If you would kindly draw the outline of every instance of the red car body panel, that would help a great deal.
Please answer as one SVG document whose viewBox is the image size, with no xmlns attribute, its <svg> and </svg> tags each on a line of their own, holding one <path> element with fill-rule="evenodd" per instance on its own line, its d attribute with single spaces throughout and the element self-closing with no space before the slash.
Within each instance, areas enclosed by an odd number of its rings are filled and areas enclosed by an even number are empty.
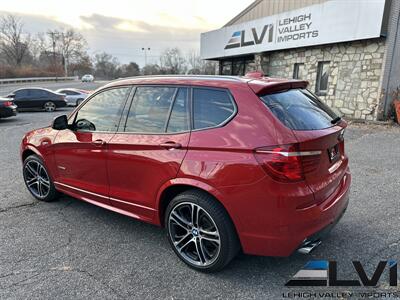
<svg viewBox="0 0 400 300">
<path fill-rule="evenodd" d="M 108 84 L 105 88 L 122 85 L 178 85 L 223 88 L 228 90 L 234 99 L 237 107 L 236 115 L 226 124 L 220 127 L 175 134 L 88 133 L 75 132 L 68 130 L 57 131 L 50 128 L 39 129 L 28 133 L 23 140 L 20 150 L 24 158 L 30 150 L 42 157 L 58 190 L 77 198 L 132 217 L 158 225 L 163 225 L 163 192 L 174 186 L 188 186 L 204 190 L 214 196 L 226 209 L 234 224 L 245 253 L 272 256 L 287 256 L 300 246 L 305 239 L 336 221 L 347 206 L 351 177 L 348 167 L 348 159 L 344 152 L 344 143 L 340 143 L 341 157 L 333 168 L 325 149 L 334 146 L 346 124 L 342 121 L 337 125 L 324 130 L 294 131 L 285 126 L 264 105 L 257 94 L 276 89 L 305 87 L 305 82 L 270 79 L 262 80 L 249 78 L 245 79 L 186 77 L 153 77 L 149 78 L 128 79 Z M 302 151 L 323 149 L 318 169 L 306 175 L 304 180 L 289 183 L 277 181 L 267 174 L 254 156 L 255 148 L 299 143 Z M 176 149 L 167 149 L 163 143 L 172 142 L 181 145 Z M 98 144 L 97 140 L 103 140 L 107 144 Z"/>
<path fill-rule="evenodd" d="M 109 196 L 109 188 L 107 170 L 107 160 L 108 150 L 107 144 L 102 145 L 101 141 L 108 143 L 114 134 L 110 133 L 82 132 L 67 130 L 61 130 L 56 136 L 53 147 L 55 163 L 57 164 L 57 174 L 55 180 L 60 187 L 61 184 L 65 188 L 69 188 L 74 187 L 76 193 L 78 190 L 87 191 L 86 195 L 96 201 L 110 205 Z"/>
<path fill-rule="evenodd" d="M 181 164 L 187 151 L 189 141 L 190 133 L 186 133 L 170 135 L 152 135 L 121 133 L 116 133 L 108 145 L 108 165 L 110 192 L 110 198 L 113 205 L 119 208 L 141 216 L 145 219 L 152 221 L 156 216 L 155 200 L 159 190 L 164 183 L 173 178 L 176 178 Z M 182 146 L 177 149 L 170 150 L 160 145 L 169 142 L 178 143 Z"/>
</svg>

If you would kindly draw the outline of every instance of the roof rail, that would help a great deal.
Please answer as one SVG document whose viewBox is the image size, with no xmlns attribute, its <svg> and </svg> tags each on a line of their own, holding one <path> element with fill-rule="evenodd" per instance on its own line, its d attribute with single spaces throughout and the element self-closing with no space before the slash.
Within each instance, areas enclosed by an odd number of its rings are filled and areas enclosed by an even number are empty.
<svg viewBox="0 0 400 300">
<path fill-rule="evenodd" d="M 175 78 L 196 79 L 212 79 L 229 80 L 241 82 L 242 81 L 239 76 L 216 75 L 182 75 L 175 74 L 171 75 L 147 75 L 135 76 L 123 78 L 119 78 L 112 81 L 110 82 L 120 81 L 120 80 L 141 79 L 162 78 Z"/>
</svg>

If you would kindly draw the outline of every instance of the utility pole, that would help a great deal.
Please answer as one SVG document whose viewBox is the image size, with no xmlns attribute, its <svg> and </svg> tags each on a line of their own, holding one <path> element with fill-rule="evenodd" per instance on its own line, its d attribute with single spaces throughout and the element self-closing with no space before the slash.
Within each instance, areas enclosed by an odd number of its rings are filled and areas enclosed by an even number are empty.
<svg viewBox="0 0 400 300">
<path fill-rule="evenodd" d="M 144 51 L 145 63 L 146 66 L 147 64 L 147 51 L 149 51 L 152 49 L 149 47 L 144 47 L 140 50 Z"/>
<path fill-rule="evenodd" d="M 62 37 L 62 41 L 63 45 L 62 50 L 63 51 L 62 56 L 62 61 L 64 68 L 64 76 L 66 77 L 68 76 L 67 69 L 67 64 L 68 62 L 66 58 L 65 48 L 64 46 L 65 42 L 65 38 L 64 33 L 61 33 Z"/>
<path fill-rule="evenodd" d="M 57 33 L 58 32 L 52 31 L 48 31 L 48 34 L 51 36 L 53 53 L 53 67 L 57 78 L 56 61 L 56 54 L 55 50 L 56 46 L 56 39 L 58 38 Z"/>
</svg>

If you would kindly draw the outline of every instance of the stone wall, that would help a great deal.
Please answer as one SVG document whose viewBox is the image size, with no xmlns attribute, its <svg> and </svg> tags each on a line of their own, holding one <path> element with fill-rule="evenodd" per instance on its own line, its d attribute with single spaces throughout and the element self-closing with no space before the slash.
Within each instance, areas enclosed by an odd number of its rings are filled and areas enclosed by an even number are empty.
<svg viewBox="0 0 400 300">
<path fill-rule="evenodd" d="M 256 69 L 259 69 L 269 76 L 276 77 L 292 78 L 295 63 L 305 63 L 305 80 L 310 82 L 309 89 L 315 93 L 317 71 L 317 66 L 319 61 L 330 61 L 330 74 L 328 82 L 328 90 L 326 95 L 319 97 L 328 105 L 348 117 L 359 119 L 376 120 L 377 109 L 381 96 L 381 81 L 383 70 L 385 50 L 385 40 L 382 38 L 379 39 L 351 42 L 307 48 L 300 48 L 281 51 L 270 52 L 256 55 L 255 61 Z"/>
</svg>

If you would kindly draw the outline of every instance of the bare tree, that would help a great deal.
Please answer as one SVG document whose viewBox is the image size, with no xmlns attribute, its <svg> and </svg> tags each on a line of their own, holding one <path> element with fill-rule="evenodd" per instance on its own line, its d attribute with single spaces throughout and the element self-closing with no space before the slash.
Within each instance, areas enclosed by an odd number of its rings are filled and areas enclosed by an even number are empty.
<svg viewBox="0 0 400 300">
<path fill-rule="evenodd" d="M 20 18 L 13 15 L 8 15 L 1 17 L 0 22 L 0 46 L 4 54 L 9 62 L 17 66 L 20 66 L 23 60 L 29 52 L 30 40 L 30 34 L 24 33 L 23 28 L 24 26 Z"/>
<path fill-rule="evenodd" d="M 214 61 L 210 61 L 201 59 L 200 55 L 195 51 L 192 51 L 187 54 L 188 71 L 186 72 L 189 74 L 199 74 L 214 75 L 215 73 L 216 64 Z"/>
<path fill-rule="evenodd" d="M 136 76 L 140 75 L 140 69 L 138 64 L 134 62 L 130 62 L 129 64 L 125 64 L 120 67 L 120 72 L 122 77 Z"/>
<path fill-rule="evenodd" d="M 173 48 L 171 49 L 167 49 L 161 54 L 160 59 L 160 65 L 161 69 L 165 69 L 166 73 L 173 74 L 180 74 L 185 73 L 186 69 L 186 61 L 181 52 L 178 48 Z"/>
<path fill-rule="evenodd" d="M 190 51 L 187 55 L 186 61 L 187 59 L 188 71 L 186 71 L 190 74 L 202 74 L 202 66 L 203 62 L 200 57 L 196 51 Z"/>
<path fill-rule="evenodd" d="M 143 75 L 157 75 L 162 74 L 162 72 L 160 66 L 156 64 L 147 64 L 141 70 Z"/>
<path fill-rule="evenodd" d="M 46 46 L 47 51 L 52 50 L 54 63 L 55 67 L 59 62 L 57 62 L 57 56 L 61 57 L 61 63 L 64 70 L 65 76 L 68 76 L 68 65 L 71 63 L 75 63 L 82 59 L 86 55 L 86 51 L 87 43 L 83 36 L 80 33 L 76 32 L 72 29 L 60 29 L 60 30 L 47 31 L 48 42 Z"/>
<path fill-rule="evenodd" d="M 95 73 L 96 77 L 102 78 L 105 79 L 111 79 L 119 77 L 120 74 L 119 69 L 120 64 L 117 58 L 105 52 L 103 52 L 95 55 L 94 59 L 95 69 Z"/>
<path fill-rule="evenodd" d="M 75 76 L 81 76 L 85 74 L 89 74 L 93 73 L 93 64 L 91 59 L 89 55 L 84 55 L 78 60 L 74 61 L 74 62 L 69 64 L 68 67 L 69 72 Z"/>
</svg>

